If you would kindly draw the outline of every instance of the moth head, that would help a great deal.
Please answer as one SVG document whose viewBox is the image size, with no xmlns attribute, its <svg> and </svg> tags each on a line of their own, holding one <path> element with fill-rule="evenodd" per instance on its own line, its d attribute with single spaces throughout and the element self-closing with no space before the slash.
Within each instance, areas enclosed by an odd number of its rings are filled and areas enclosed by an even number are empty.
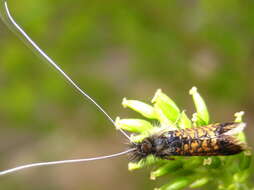
<svg viewBox="0 0 254 190">
<path fill-rule="evenodd" d="M 130 161 L 136 162 L 141 160 L 149 155 L 153 153 L 153 139 L 151 138 L 145 138 L 142 142 L 136 143 L 132 143 L 130 147 L 133 148 L 135 148 L 134 151 L 131 152 L 129 158 Z"/>
<path fill-rule="evenodd" d="M 151 139 L 145 139 L 140 145 L 140 151 L 145 154 L 148 154 L 152 152 L 152 146 L 153 148 L 152 143 L 150 140 Z"/>
</svg>

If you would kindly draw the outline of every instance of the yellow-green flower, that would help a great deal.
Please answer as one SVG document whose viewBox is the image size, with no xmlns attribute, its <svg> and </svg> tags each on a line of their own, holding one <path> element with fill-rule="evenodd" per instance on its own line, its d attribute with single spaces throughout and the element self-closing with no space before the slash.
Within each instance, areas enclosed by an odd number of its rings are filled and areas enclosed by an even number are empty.
<svg viewBox="0 0 254 190">
<path fill-rule="evenodd" d="M 203 157 L 199 156 L 185 157 L 174 157 L 175 160 L 165 160 L 156 158 L 151 155 L 144 159 L 138 162 L 129 162 L 128 167 L 131 171 L 148 167 L 153 167 L 150 177 L 151 180 L 155 180 L 165 175 L 166 179 L 165 184 L 158 188 L 155 189 L 160 190 L 178 190 L 187 188 L 220 189 L 246 190 L 250 189 L 247 182 L 249 175 L 249 171 L 252 155 L 250 150 L 247 150 L 240 154 L 232 156 Z M 117 127 L 132 133 L 131 138 L 131 142 L 140 142 L 145 138 L 155 133 L 164 129 L 171 130 L 175 130 L 208 125 L 210 120 L 210 116 L 204 100 L 195 86 L 189 92 L 193 99 L 196 111 L 192 115 L 191 119 L 186 115 L 187 111 L 179 108 L 179 106 L 160 89 L 156 91 L 155 95 L 152 99 L 150 104 L 135 100 L 129 100 L 124 98 L 122 103 L 124 107 L 127 107 L 141 114 L 144 118 L 132 118 L 124 119 L 116 118 L 116 125 Z M 242 119 L 244 112 L 236 112 L 234 122 L 242 122 Z M 245 141 L 245 136 L 242 131 L 238 136 L 238 140 Z"/>
</svg>

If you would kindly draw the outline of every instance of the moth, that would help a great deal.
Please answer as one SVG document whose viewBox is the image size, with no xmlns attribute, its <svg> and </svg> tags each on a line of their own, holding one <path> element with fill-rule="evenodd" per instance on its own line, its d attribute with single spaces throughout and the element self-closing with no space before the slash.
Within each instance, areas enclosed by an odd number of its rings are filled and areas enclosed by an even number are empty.
<svg viewBox="0 0 254 190">
<path fill-rule="evenodd" d="M 247 145 L 237 139 L 235 135 L 240 132 L 245 128 L 246 124 L 244 123 L 229 122 L 227 123 L 221 123 L 213 124 L 205 126 L 169 131 L 164 131 L 160 133 L 152 135 L 146 138 L 140 143 L 132 143 L 130 147 L 135 149 L 130 153 L 130 160 L 135 161 L 139 161 L 149 155 L 153 155 L 160 158 L 165 159 L 171 159 L 170 156 L 222 156 L 238 154 L 239 153 L 246 149 Z"/>
<path fill-rule="evenodd" d="M 110 155 L 91 158 L 86 158 L 70 160 L 53 161 L 49 162 L 33 163 L 2 171 L 0 171 L 0 175 L 16 172 L 28 168 L 63 164 L 92 161 L 106 159 L 119 156 L 121 155 L 130 154 L 130 161 L 139 161 L 145 158 L 149 155 L 153 155 L 156 157 L 164 159 L 172 159 L 171 156 L 207 156 L 230 155 L 237 154 L 246 149 L 246 144 L 239 141 L 237 139 L 234 135 L 242 131 L 245 126 L 245 123 L 236 123 L 233 122 L 229 123 L 219 123 L 201 127 L 171 131 L 169 130 L 163 130 L 144 139 L 138 143 L 131 142 L 130 138 L 128 134 L 121 129 L 118 130 L 130 141 L 130 145 L 128 150 L 118 153 Z M 96 102 L 85 92 L 61 69 L 26 33 L 15 21 L 10 13 L 6 0 L 1 0 L 0 5 L 4 12 L 0 13 L 1 18 L 7 26 L 26 42 L 26 45 L 30 46 L 34 50 L 61 75 L 85 98 L 92 102 L 100 111 L 104 113 L 111 123 L 116 126 L 114 121 L 100 105 Z"/>
</svg>

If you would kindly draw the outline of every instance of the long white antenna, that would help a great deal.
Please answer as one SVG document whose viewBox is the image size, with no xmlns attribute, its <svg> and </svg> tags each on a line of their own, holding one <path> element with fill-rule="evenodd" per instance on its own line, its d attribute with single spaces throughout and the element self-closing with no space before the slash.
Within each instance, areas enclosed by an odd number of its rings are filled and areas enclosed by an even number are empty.
<svg viewBox="0 0 254 190">
<path fill-rule="evenodd" d="M 117 129 L 119 129 L 122 134 L 127 138 L 130 140 L 130 138 L 123 130 L 118 128 L 115 123 L 114 121 L 101 106 L 86 93 L 63 71 L 44 51 L 30 38 L 27 34 L 15 21 L 11 15 L 9 9 L 8 10 L 8 5 L 6 0 L 0 0 L 1 1 L 3 1 L 4 5 L 4 10 L 6 15 L 9 20 L 5 20 L 4 14 L 3 16 L 2 14 L 2 18 L 8 27 L 14 27 L 15 30 L 20 34 L 23 39 L 24 40 L 35 50 L 45 59 L 47 63 L 48 63 L 57 71 L 82 95 L 94 104 L 101 112 L 105 114 L 108 119 L 116 128 Z M 8 25 L 9 21 L 11 25 L 10 26 Z M 12 30 L 14 28 L 9 28 Z M 1 17 L 1 13 L 0 15 Z"/>
<path fill-rule="evenodd" d="M 85 162 L 99 160 L 115 157 L 117 157 L 126 154 L 135 150 L 135 148 L 134 148 L 127 150 L 123 152 L 118 153 L 110 155 L 97 157 L 92 158 L 78 159 L 69 160 L 55 161 L 47 162 L 35 163 L 29 164 L 6 170 L 0 172 L 0 176 L 3 175 L 5 175 L 11 173 L 17 172 L 17 171 L 26 169 L 34 167 L 48 166 L 53 165 L 68 164 L 72 163 Z"/>
</svg>

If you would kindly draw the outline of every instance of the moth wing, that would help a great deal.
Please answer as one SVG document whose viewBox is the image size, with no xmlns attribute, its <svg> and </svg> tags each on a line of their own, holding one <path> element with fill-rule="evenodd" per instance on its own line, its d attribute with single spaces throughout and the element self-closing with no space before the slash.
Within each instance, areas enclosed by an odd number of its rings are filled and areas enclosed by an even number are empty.
<svg viewBox="0 0 254 190">
<path fill-rule="evenodd" d="M 232 136 L 225 135 L 221 135 L 221 136 L 210 138 L 206 137 L 198 139 L 191 139 L 190 144 L 190 146 L 186 146 L 187 149 L 183 151 L 182 155 L 195 156 L 217 156 L 232 155 L 237 154 L 245 150 L 246 150 L 247 146 L 246 144 L 238 140 L 236 137 Z"/>
<path fill-rule="evenodd" d="M 222 134 L 226 135 L 229 135 L 230 136 L 238 134 L 243 131 L 246 126 L 246 123 L 242 123 L 243 122 L 239 123 L 235 123 L 229 126 L 223 128 L 225 128 L 224 130 L 226 131 Z"/>
<path fill-rule="evenodd" d="M 240 122 L 228 122 L 226 123 L 221 123 L 213 124 L 197 128 L 199 130 L 204 130 L 206 133 L 208 137 L 212 138 L 216 136 L 226 135 L 230 136 L 235 135 L 243 131 L 246 126 L 246 123 Z"/>
<path fill-rule="evenodd" d="M 220 154 L 225 155 L 231 155 L 239 153 L 247 149 L 247 144 L 238 140 L 236 137 L 228 135 L 221 135 L 216 139 L 217 143 L 215 144 L 217 144 L 219 148 L 218 150 Z"/>
</svg>

